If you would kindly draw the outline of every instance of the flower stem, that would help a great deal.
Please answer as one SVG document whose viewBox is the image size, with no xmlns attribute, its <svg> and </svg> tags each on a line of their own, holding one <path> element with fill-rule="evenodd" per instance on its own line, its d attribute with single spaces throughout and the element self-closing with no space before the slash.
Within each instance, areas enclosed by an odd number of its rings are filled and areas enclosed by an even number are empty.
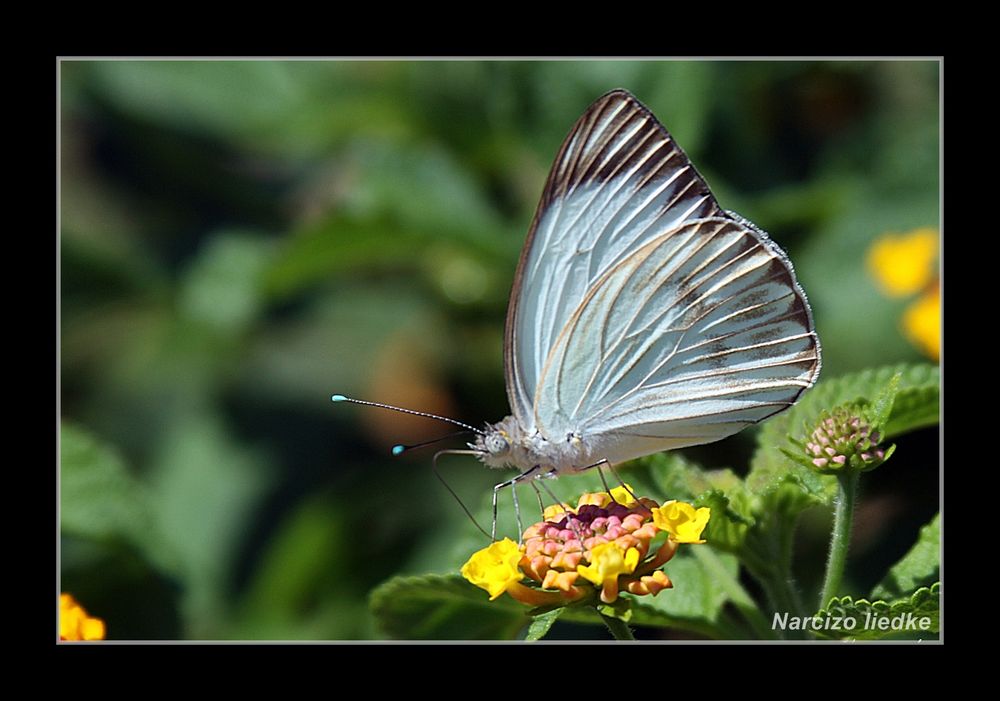
<svg viewBox="0 0 1000 701">
<path fill-rule="evenodd" d="M 598 612 L 602 620 L 615 640 L 636 640 L 627 624 L 619 618 L 608 616 L 600 612 Z"/>
<path fill-rule="evenodd" d="M 848 470 L 838 476 L 839 486 L 827 567 L 819 605 L 819 609 L 825 608 L 833 597 L 838 595 L 843 578 L 852 527 L 859 475 L 856 470 Z"/>
</svg>

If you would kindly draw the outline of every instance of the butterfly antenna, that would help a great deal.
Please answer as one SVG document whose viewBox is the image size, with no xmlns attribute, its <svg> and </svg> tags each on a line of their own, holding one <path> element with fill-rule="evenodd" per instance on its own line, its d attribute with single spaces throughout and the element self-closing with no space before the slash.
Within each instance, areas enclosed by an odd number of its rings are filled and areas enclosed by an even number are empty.
<svg viewBox="0 0 1000 701">
<path fill-rule="evenodd" d="M 454 424 L 474 433 L 485 436 L 485 432 L 481 430 L 457 420 L 430 413 L 403 408 L 381 403 L 361 400 L 348 397 L 338 394 L 331 396 L 331 401 L 336 402 L 348 402 L 356 404 L 386 409 L 402 413 L 434 419 Z M 395 449 L 401 446 L 396 446 L 393 450 L 393 454 L 398 454 Z"/>
<path fill-rule="evenodd" d="M 454 432 L 438 438 L 429 440 L 414 444 L 407 445 L 403 444 L 398 444 L 392 447 L 391 452 L 393 456 L 398 456 L 411 450 L 424 447 L 430 445 L 452 438 L 469 434 L 470 430 L 463 430 Z"/>
</svg>

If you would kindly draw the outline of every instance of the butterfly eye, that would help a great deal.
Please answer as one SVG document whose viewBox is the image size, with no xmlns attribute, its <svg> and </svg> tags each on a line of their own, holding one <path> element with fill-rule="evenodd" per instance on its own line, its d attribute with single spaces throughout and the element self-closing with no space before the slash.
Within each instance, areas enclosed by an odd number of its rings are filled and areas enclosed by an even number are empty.
<svg viewBox="0 0 1000 701">
<path fill-rule="evenodd" d="M 498 433 L 492 433 L 486 436 L 485 442 L 488 452 L 493 455 L 501 455 L 509 451 L 509 445 L 508 440 Z"/>
</svg>

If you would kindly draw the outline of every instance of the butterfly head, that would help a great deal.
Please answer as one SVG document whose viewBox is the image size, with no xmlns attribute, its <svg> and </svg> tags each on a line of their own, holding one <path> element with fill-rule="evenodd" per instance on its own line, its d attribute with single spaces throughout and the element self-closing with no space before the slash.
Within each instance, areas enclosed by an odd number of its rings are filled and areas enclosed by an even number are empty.
<svg viewBox="0 0 1000 701">
<path fill-rule="evenodd" d="M 524 433 L 513 416 L 509 416 L 494 424 L 487 424 L 483 433 L 477 436 L 475 441 L 468 445 L 485 464 L 491 467 L 517 466 L 521 462 L 520 457 Z"/>
<path fill-rule="evenodd" d="M 491 457 L 502 457 L 507 455 L 510 451 L 510 446 L 509 437 L 506 431 L 500 430 L 496 430 L 486 434 L 482 440 L 484 449 Z"/>
<path fill-rule="evenodd" d="M 501 424 L 488 426 L 486 432 L 476 437 L 475 442 L 469 444 L 483 462 L 492 467 L 499 467 L 509 464 L 511 453 L 511 437 L 509 432 L 503 428 Z"/>
</svg>

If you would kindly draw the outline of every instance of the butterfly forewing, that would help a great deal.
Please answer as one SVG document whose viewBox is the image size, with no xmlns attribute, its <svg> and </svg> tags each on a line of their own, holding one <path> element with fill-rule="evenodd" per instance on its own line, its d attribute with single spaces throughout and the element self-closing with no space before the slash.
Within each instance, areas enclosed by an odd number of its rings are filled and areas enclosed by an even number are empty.
<svg viewBox="0 0 1000 701">
<path fill-rule="evenodd" d="M 579 120 L 564 143 L 547 182 L 518 271 L 507 320 L 506 351 L 508 392 L 514 413 L 523 426 L 556 440 L 571 433 L 597 442 L 611 461 L 717 440 L 790 406 L 815 380 L 819 367 L 819 349 L 809 309 L 785 254 L 751 223 L 720 210 L 703 180 L 657 120 L 627 92 L 615 91 L 598 100 Z"/>
<path fill-rule="evenodd" d="M 542 371 L 560 333 L 601 278 L 637 250 L 666 231 L 692 219 L 724 215 L 705 184 L 683 152 L 653 115 L 630 94 L 619 89 L 598 99 L 577 122 L 561 148 L 549 176 L 517 270 L 507 318 L 505 356 L 508 394 L 514 414 L 525 427 L 533 427 L 535 391 Z"/>
</svg>

